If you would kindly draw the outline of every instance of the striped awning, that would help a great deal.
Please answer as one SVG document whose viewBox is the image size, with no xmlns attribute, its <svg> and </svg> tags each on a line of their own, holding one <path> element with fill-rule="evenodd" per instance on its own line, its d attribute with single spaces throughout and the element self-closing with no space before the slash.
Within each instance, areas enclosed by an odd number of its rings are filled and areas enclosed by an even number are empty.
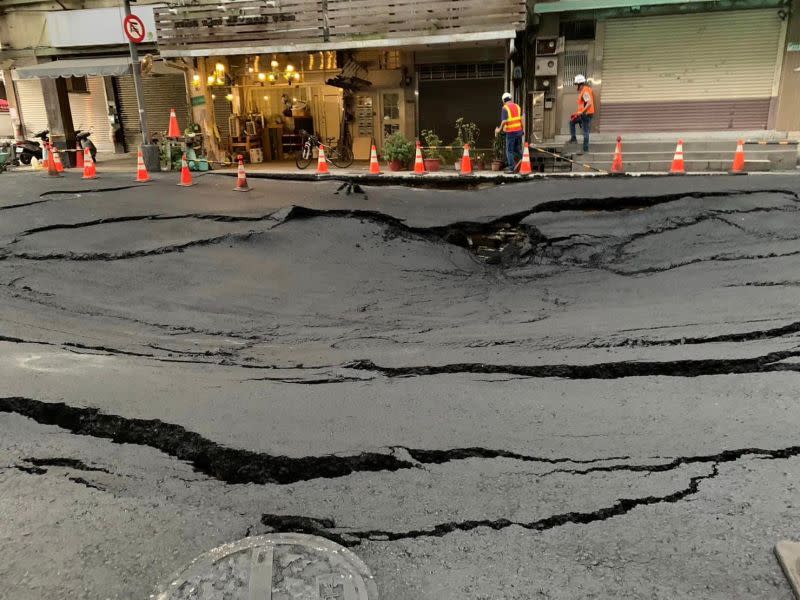
<svg viewBox="0 0 800 600">
<path fill-rule="evenodd" d="M 93 76 L 119 76 L 127 74 L 130 70 L 131 63 L 129 57 L 106 57 L 104 58 L 78 59 L 60 60 L 23 67 L 16 68 L 13 72 L 13 77 L 18 80 L 47 78 Z"/>
</svg>

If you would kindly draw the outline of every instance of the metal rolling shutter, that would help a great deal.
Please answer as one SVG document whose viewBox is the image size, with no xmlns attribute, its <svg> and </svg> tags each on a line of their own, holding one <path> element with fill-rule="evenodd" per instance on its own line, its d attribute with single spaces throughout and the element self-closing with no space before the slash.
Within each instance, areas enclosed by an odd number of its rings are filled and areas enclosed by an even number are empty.
<svg viewBox="0 0 800 600">
<path fill-rule="evenodd" d="M 609 20 L 606 24 L 601 95 L 599 103 L 601 131 L 640 131 L 758 129 L 766 129 L 775 71 L 781 27 L 781 21 L 773 9 L 691 14 Z"/>
<path fill-rule="evenodd" d="M 25 129 L 24 134 L 27 139 L 32 138 L 33 134 L 49 128 L 42 89 L 40 80 L 36 79 L 30 79 L 28 80 L 18 80 L 13 82 L 16 87 L 20 105 L 21 118 Z"/>
<path fill-rule="evenodd" d="M 142 79 L 148 128 L 151 136 L 157 133 L 166 133 L 168 128 L 170 109 L 175 108 L 181 130 L 185 129 L 189 123 L 189 110 L 186 97 L 185 79 L 183 73 L 173 75 L 152 75 Z M 138 117 L 138 106 L 132 76 L 115 77 L 114 86 L 126 145 L 128 152 L 134 152 L 142 142 L 140 127 Z"/>
<path fill-rule="evenodd" d="M 225 87 L 215 90 L 214 95 L 214 111 L 215 121 L 220 134 L 220 144 L 222 148 L 227 148 L 230 143 L 231 136 L 230 125 L 230 117 L 232 113 L 231 104 L 225 97 L 230 91 L 230 88 Z"/>
<path fill-rule="evenodd" d="M 479 148 L 487 148 L 491 146 L 494 127 L 499 121 L 501 106 L 500 98 L 503 92 L 505 67 L 503 63 L 489 62 L 491 63 L 469 63 L 427 64 L 418 66 L 419 88 L 419 130 L 432 129 L 440 136 L 445 144 L 450 144 L 455 136 L 455 121 L 460 117 L 477 124 L 480 131 L 478 142 Z"/>
<path fill-rule="evenodd" d="M 107 115 L 107 107 L 103 77 L 87 77 L 89 93 L 69 93 L 69 99 L 73 122 L 75 130 L 91 130 L 92 134 L 91 138 L 98 151 L 104 153 L 113 153 L 115 149 L 113 144 L 111 127 Z"/>
</svg>

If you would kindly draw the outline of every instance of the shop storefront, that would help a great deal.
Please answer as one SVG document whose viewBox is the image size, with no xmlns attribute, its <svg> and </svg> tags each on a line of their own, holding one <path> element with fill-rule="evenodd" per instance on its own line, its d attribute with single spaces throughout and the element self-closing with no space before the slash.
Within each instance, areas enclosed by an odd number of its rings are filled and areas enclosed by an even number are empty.
<svg viewBox="0 0 800 600">
<path fill-rule="evenodd" d="M 602 101 L 601 132 L 721 130 L 763 130 L 771 128 L 770 108 L 777 94 L 786 24 L 773 9 L 767 9 L 616 19 L 605 21 L 602 57 Z"/>
<path fill-rule="evenodd" d="M 111 79 L 116 75 L 130 72 L 129 59 L 120 56 L 88 59 L 66 59 L 17 68 L 12 71 L 20 106 L 20 114 L 25 136 L 30 137 L 41 130 L 50 129 L 42 80 L 60 78 L 64 79 L 74 131 L 90 131 L 92 140 L 100 153 L 112 153 L 116 152 L 114 118 L 116 111 L 116 102 L 111 89 Z"/>
<path fill-rule="evenodd" d="M 545 104 L 545 138 L 568 134 L 568 118 L 575 108 L 574 75 L 585 74 L 594 89 L 599 110 L 592 126 L 595 131 L 608 134 L 706 131 L 740 133 L 774 130 L 786 41 L 788 11 L 776 0 L 752 0 L 736 10 L 713 3 L 697 1 L 678 7 L 665 0 L 628 1 L 613 0 L 578 2 L 574 0 L 556 0 L 552 2 L 537 2 L 533 9 L 539 20 L 538 36 L 532 45 L 535 55 L 534 91 L 543 95 Z"/>
<path fill-rule="evenodd" d="M 397 131 L 413 135 L 415 94 L 401 51 L 335 51 L 259 54 L 236 56 L 212 56 L 194 60 L 204 62 L 205 82 L 201 81 L 198 67 L 192 77 L 191 84 L 194 105 L 202 105 L 205 100 L 204 90 L 208 91 L 213 104 L 215 131 L 222 150 L 230 156 L 241 154 L 253 162 L 291 160 L 300 147 L 304 132 L 317 134 L 323 142 L 336 144 L 345 139 L 352 148 L 356 159 L 368 159 L 371 143 L 381 146 L 386 137 Z"/>
<path fill-rule="evenodd" d="M 155 10 L 160 55 L 184 61 L 192 70 L 192 102 L 194 118 L 229 157 L 242 153 L 252 160 L 291 160 L 305 132 L 318 134 L 322 140 L 350 147 L 356 159 L 368 159 L 372 143 L 381 148 L 388 135 L 398 132 L 413 140 L 422 121 L 420 110 L 423 95 L 431 106 L 449 95 L 452 104 L 476 105 L 481 115 L 498 113 L 498 103 L 473 102 L 487 94 L 500 97 L 502 78 L 496 76 L 495 60 L 489 60 L 490 76 L 474 82 L 462 98 L 458 85 L 443 86 L 431 76 L 422 85 L 417 54 L 441 48 L 445 63 L 465 62 L 461 54 L 465 49 L 489 45 L 499 48 L 500 70 L 505 72 L 505 46 L 525 24 L 525 0 L 488 0 L 481 5 L 447 0 L 409 1 L 396 6 L 360 1 L 358 11 L 347 0 L 299 0 L 291 6 L 267 4 L 237 11 L 238 4 L 228 3 L 221 14 L 216 4 L 203 1 L 187 5 L 173 5 Z M 427 114 L 442 113 L 433 107 Z M 454 123 L 440 123 L 451 129 Z"/>
</svg>

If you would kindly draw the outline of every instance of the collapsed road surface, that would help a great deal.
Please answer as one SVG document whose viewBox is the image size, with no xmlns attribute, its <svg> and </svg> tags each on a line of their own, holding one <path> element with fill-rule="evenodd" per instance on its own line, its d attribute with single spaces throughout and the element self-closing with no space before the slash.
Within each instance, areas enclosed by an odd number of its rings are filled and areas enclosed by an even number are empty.
<svg viewBox="0 0 800 600">
<path fill-rule="evenodd" d="M 288 530 L 324 536 L 355 551 L 374 572 L 382 599 L 403 600 L 633 598 L 790 599 L 791 593 L 771 552 L 776 541 L 799 535 L 800 383 L 800 177 L 780 176 L 549 180 L 459 191 L 362 186 L 361 193 L 337 194 L 338 184 L 255 181 L 250 194 L 234 194 L 228 177 L 205 176 L 190 190 L 177 189 L 170 178 L 139 187 L 116 175 L 85 183 L 75 175 L 55 181 L 22 172 L 1 175 L 0 230 L 0 598 L 145 598 L 165 577 L 211 547 L 249 535 Z"/>
</svg>

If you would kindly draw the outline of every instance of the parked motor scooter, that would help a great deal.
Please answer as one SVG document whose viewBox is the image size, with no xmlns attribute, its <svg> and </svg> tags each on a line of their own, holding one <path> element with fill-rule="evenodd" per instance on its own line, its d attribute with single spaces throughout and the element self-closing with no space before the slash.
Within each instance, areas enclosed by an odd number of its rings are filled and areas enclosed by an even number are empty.
<svg viewBox="0 0 800 600">
<path fill-rule="evenodd" d="M 96 163 L 97 150 L 92 140 L 88 138 L 92 133 L 89 131 L 84 131 L 80 130 L 76 132 L 76 139 L 78 143 L 79 147 L 82 152 L 85 148 L 89 148 L 91 157 L 93 162 Z"/>
<path fill-rule="evenodd" d="M 39 161 L 43 159 L 43 151 L 42 146 L 39 142 L 32 140 L 25 140 L 16 143 L 16 156 L 18 161 L 24 165 L 30 165 L 32 158 L 36 157 Z M 44 130 L 35 134 L 34 137 L 40 139 L 44 143 L 49 142 L 49 130 Z"/>
</svg>

